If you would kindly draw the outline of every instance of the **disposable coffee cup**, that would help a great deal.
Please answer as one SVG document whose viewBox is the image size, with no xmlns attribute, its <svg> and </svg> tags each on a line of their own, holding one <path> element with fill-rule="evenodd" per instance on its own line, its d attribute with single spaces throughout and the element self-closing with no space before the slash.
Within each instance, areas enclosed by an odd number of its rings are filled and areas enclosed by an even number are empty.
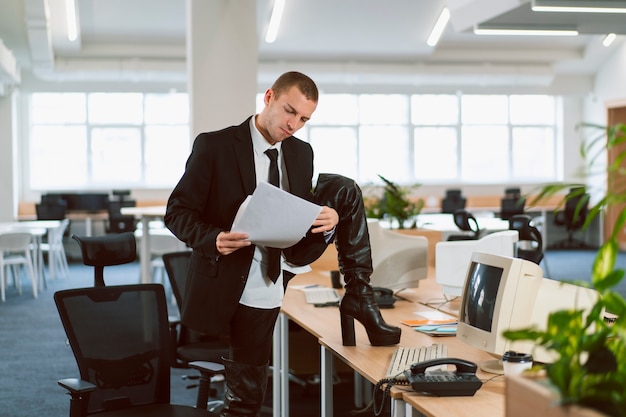
<svg viewBox="0 0 626 417">
<path fill-rule="evenodd" d="M 533 363 L 533 359 L 532 355 L 526 353 L 522 353 L 513 351 L 506 351 L 502 357 L 503 370 L 505 375 L 515 375 L 520 374 L 526 370 L 531 368 Z"/>
<path fill-rule="evenodd" d="M 341 276 L 340 271 L 336 270 L 332 270 L 331 273 L 331 284 L 333 288 L 337 289 L 341 289 L 342 287 Z"/>
</svg>

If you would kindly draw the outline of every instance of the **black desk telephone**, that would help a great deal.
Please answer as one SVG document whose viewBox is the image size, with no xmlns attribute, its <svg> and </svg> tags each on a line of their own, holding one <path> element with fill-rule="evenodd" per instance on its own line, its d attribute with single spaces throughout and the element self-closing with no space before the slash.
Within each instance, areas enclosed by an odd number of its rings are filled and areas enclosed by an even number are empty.
<svg viewBox="0 0 626 417">
<path fill-rule="evenodd" d="M 393 308 L 396 300 L 392 290 L 387 288 L 379 287 L 373 287 L 374 297 L 376 302 L 380 308 Z"/>
<path fill-rule="evenodd" d="M 403 373 L 414 390 L 420 392 L 426 392 L 441 396 L 473 396 L 478 389 L 482 386 L 482 381 L 475 376 L 477 365 L 468 361 L 456 358 L 440 358 L 413 364 L 410 369 Z M 435 366 L 449 364 L 456 366 L 456 372 L 448 371 L 434 371 L 426 374 L 425 370 L 429 367 Z"/>
</svg>

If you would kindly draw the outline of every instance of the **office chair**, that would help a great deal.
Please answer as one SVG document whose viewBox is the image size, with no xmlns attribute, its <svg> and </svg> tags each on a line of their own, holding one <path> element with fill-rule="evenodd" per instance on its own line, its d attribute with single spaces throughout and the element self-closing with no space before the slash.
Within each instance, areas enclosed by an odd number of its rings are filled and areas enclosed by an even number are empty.
<svg viewBox="0 0 626 417">
<path fill-rule="evenodd" d="M 170 320 L 171 354 L 171 366 L 177 368 L 190 368 L 189 364 L 195 361 L 221 362 L 222 357 L 229 358 L 229 348 L 227 336 L 208 336 L 188 328 L 179 320 Z M 183 304 L 187 274 L 192 251 L 180 251 L 163 254 L 162 258 L 176 302 L 180 310 Z M 209 391 L 204 391 L 201 398 L 199 393 L 198 402 L 206 405 L 211 410 L 216 410 L 223 405 L 223 401 L 213 401 L 209 404 Z M 183 376 L 188 379 L 197 379 L 197 376 Z M 186 388 L 195 388 L 197 384 L 192 384 Z"/>
<path fill-rule="evenodd" d="M 137 223 L 135 216 L 131 215 L 124 215 L 120 212 L 122 207 L 132 207 L 136 205 L 135 200 L 120 201 L 109 201 L 107 206 L 108 214 L 108 222 L 107 233 L 117 233 L 132 232 L 136 229 Z"/>
<path fill-rule="evenodd" d="M 5 302 L 6 298 L 5 294 L 5 290 L 8 280 L 9 272 L 12 272 L 13 282 L 20 295 L 22 293 L 21 286 L 21 267 L 30 279 L 34 298 L 38 298 L 38 290 L 37 281 L 31 249 L 32 235 L 26 232 L 8 232 L 6 233 L 0 233 L 0 301 Z"/>
<path fill-rule="evenodd" d="M 41 203 L 36 203 L 36 214 L 37 220 L 62 220 L 66 218 L 67 204 L 64 200 L 60 199 L 45 199 L 43 197 Z"/>
<path fill-rule="evenodd" d="M 203 408 L 170 404 L 170 351 L 167 306 L 163 287 L 158 284 L 134 284 L 118 286 L 82 288 L 58 291 L 54 295 L 56 306 L 80 373 L 80 378 L 61 379 L 57 382 L 71 395 L 69 417 L 82 417 L 94 415 L 104 417 L 130 417 L 134 416 L 167 417 L 208 417 L 217 415 Z M 189 365 L 201 371 L 208 382 L 212 376 L 223 373 L 223 365 L 204 362 L 195 362 Z"/>
<path fill-rule="evenodd" d="M 457 210 L 461 209 L 465 209 L 466 203 L 466 198 L 462 196 L 460 189 L 450 189 L 446 191 L 445 197 L 441 201 L 441 212 L 446 213 L 453 214 Z"/>
<path fill-rule="evenodd" d="M 104 277 L 104 267 L 129 263 L 135 261 L 137 256 L 136 243 L 134 234 L 130 232 L 125 233 L 100 236 L 93 236 L 89 237 L 72 235 L 72 238 L 77 241 L 80 246 L 84 264 L 90 266 L 94 266 L 94 286 L 98 287 L 105 286 Z"/>
<path fill-rule="evenodd" d="M 584 187 L 575 187 L 571 188 L 566 198 L 564 210 L 557 212 L 554 218 L 554 224 L 560 226 L 565 226 L 568 234 L 567 238 L 554 243 L 551 247 L 557 249 L 583 249 L 589 246 L 582 240 L 574 239 L 574 233 L 580 230 L 584 224 L 586 220 L 590 195 L 586 193 Z"/>
<path fill-rule="evenodd" d="M 501 200 L 500 218 L 504 220 L 509 220 L 513 216 L 519 214 L 524 214 L 525 206 L 526 199 L 521 196 L 521 192 L 520 188 L 506 188 L 504 197 Z"/>
<path fill-rule="evenodd" d="M 515 257 L 528 260 L 540 265 L 541 265 L 542 260 L 546 269 L 546 275 L 549 275 L 547 269 L 547 264 L 544 257 L 543 242 L 541 232 L 532 223 L 532 218 L 528 215 L 518 214 L 510 217 L 509 222 L 509 229 L 518 231 L 519 235 L 519 239 L 515 248 Z"/>
<path fill-rule="evenodd" d="M 450 235 L 447 240 L 449 241 L 468 240 L 474 240 L 480 238 L 481 232 L 477 221 L 475 217 L 469 212 L 463 209 L 459 209 L 453 213 L 454 221 L 457 227 L 462 231 L 472 233 L 467 233 L 454 235 Z"/>
</svg>

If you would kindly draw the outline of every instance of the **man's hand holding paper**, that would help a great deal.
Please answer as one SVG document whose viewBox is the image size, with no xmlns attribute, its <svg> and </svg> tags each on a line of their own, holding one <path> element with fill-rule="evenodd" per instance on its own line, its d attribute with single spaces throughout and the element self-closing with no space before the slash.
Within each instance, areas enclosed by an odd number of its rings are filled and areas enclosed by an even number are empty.
<svg viewBox="0 0 626 417">
<path fill-rule="evenodd" d="M 243 202 L 236 215 L 230 231 L 234 232 L 243 232 L 248 233 L 250 241 L 255 244 L 283 249 L 292 246 L 303 238 L 321 211 L 321 207 L 264 182 L 260 182 L 252 195 Z"/>
</svg>

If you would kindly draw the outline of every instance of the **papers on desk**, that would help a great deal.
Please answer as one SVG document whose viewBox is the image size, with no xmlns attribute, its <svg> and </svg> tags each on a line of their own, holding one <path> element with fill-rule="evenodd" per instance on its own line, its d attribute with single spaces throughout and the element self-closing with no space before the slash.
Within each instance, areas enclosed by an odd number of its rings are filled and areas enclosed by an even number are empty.
<svg viewBox="0 0 626 417">
<path fill-rule="evenodd" d="M 437 312 L 420 312 L 416 314 L 424 317 L 423 318 L 406 320 L 400 322 L 403 324 L 411 327 L 415 330 L 433 336 L 455 336 L 457 328 L 457 319 Z"/>
<path fill-rule="evenodd" d="M 264 182 L 260 182 L 252 195 L 248 196 L 239 208 L 230 231 L 248 233 L 251 242 L 258 245 L 284 249 L 293 245 L 303 238 L 320 212 L 321 207 Z"/>
</svg>

